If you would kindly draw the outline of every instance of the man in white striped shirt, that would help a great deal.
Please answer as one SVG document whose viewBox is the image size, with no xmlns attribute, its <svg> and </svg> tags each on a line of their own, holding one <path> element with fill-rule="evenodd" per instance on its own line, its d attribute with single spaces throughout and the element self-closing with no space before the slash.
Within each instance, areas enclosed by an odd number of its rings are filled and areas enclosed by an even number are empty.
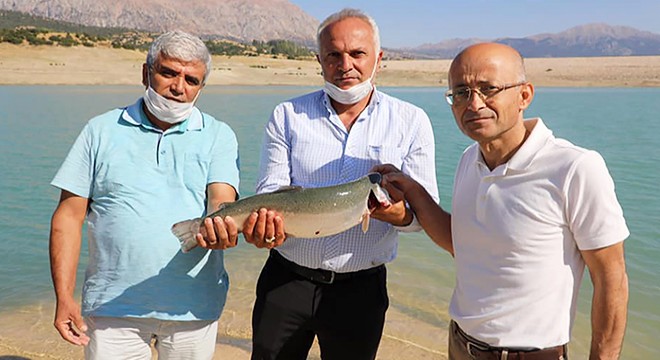
<svg viewBox="0 0 660 360">
<path fill-rule="evenodd" d="M 422 109 L 376 90 L 373 86 L 373 80 L 382 57 L 377 26 L 372 18 L 358 10 L 344 9 L 326 19 L 319 27 L 317 34 L 319 49 L 317 58 L 322 68 L 325 84 L 324 89 L 278 104 L 265 128 L 257 193 L 272 192 L 283 186 L 322 187 L 348 182 L 365 175 L 376 165 L 392 163 L 422 184 L 437 200 L 438 196 L 435 172 L 434 138 L 429 118 Z M 250 220 L 244 230 L 245 239 L 261 248 L 270 248 L 271 254 L 263 269 L 257 285 L 257 297 L 253 314 L 253 359 L 305 359 L 316 335 L 323 359 L 373 359 L 376 355 L 389 302 L 387 294 L 385 264 L 396 258 L 398 231 L 420 231 L 419 226 L 411 210 L 402 201 L 374 214 L 379 218 L 393 223 L 371 219 L 366 234 L 358 226 L 336 235 L 318 239 L 285 238 L 283 220 L 264 209 Z"/>
</svg>

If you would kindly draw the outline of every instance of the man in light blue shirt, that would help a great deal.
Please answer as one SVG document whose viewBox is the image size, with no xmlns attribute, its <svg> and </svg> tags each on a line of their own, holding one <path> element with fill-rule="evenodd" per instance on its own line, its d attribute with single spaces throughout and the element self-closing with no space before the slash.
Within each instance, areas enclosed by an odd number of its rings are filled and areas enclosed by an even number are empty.
<svg viewBox="0 0 660 360">
<path fill-rule="evenodd" d="M 160 358 L 211 359 L 215 350 L 217 322 L 225 302 L 228 288 L 228 277 L 223 265 L 223 251 L 198 248 L 186 254 L 181 252 L 179 243 L 170 230 L 171 225 L 179 221 L 200 216 L 222 203 L 236 200 L 239 181 L 236 136 L 229 126 L 200 111 L 194 104 L 209 74 L 211 57 L 202 40 L 185 33 L 176 31 L 163 34 L 152 43 L 143 70 L 144 95 L 130 106 L 113 110 L 91 119 L 83 129 L 51 184 L 61 189 L 61 199 L 53 215 L 50 242 L 51 266 L 57 301 L 55 326 L 65 340 L 77 345 L 84 345 L 87 359 L 131 358 L 151 359 L 150 344 L 153 338 Z M 73 298 L 78 260 L 81 246 L 81 228 L 85 220 L 88 226 L 89 260 L 84 282 L 81 307 Z M 217 222 L 204 228 L 205 238 L 215 250 L 236 246 L 236 228 Z"/>
<path fill-rule="evenodd" d="M 284 102 L 276 107 L 266 127 L 257 192 L 271 192 L 283 186 L 322 187 L 348 182 L 365 175 L 377 164 L 394 163 L 422 184 L 437 198 L 433 134 L 429 118 L 422 109 L 374 89 L 372 82 L 382 57 L 377 27 L 373 19 L 358 10 L 347 9 L 328 17 L 318 29 L 319 60 L 326 83 L 324 89 Z M 416 231 L 420 229 L 412 212 L 402 202 L 377 211 L 378 218 L 387 221 L 402 215 L 403 220 L 393 224 L 372 219 L 365 234 L 359 225 L 337 235 L 317 239 L 285 238 L 286 224 L 272 211 L 260 210 L 259 216 L 252 216 L 254 227 L 246 226 L 243 231 L 247 241 L 259 246 L 273 249 L 257 283 L 257 297 L 253 314 L 253 359 L 305 359 L 313 341 L 317 335 L 323 359 L 373 359 L 376 355 L 389 302 L 387 294 L 385 265 L 396 257 L 398 231 Z"/>
</svg>

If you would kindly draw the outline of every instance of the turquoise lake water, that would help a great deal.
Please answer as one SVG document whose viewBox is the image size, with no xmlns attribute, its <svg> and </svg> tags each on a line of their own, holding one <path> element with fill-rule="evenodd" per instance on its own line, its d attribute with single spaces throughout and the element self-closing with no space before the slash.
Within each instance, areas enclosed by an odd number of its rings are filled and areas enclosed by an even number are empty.
<svg viewBox="0 0 660 360">
<path fill-rule="evenodd" d="M 60 194 L 49 183 L 78 133 L 89 118 L 111 108 L 131 104 L 144 90 L 136 86 L 0 86 L 0 316 L 7 311 L 14 311 L 28 304 L 53 301 L 48 262 L 48 238 L 50 217 Z M 616 191 L 632 234 L 625 244 L 630 284 L 629 318 L 623 354 L 623 359 L 650 359 L 659 357 L 660 315 L 660 261 L 660 192 L 656 189 L 660 179 L 660 140 L 660 89 L 538 88 L 534 102 L 525 116 L 541 116 L 555 134 L 582 146 L 597 150 L 604 156 L 617 187 Z M 389 268 L 389 284 L 392 307 L 439 327 L 447 327 L 447 307 L 454 280 L 452 259 L 422 234 L 402 235 L 398 258 Z M 273 107 L 281 101 L 315 89 L 306 87 L 228 87 L 208 86 L 199 98 L 200 108 L 231 125 L 239 138 L 241 163 L 241 194 L 253 194 L 258 163 L 262 129 Z M 458 131 L 439 88 L 380 88 L 385 92 L 409 101 L 425 109 L 432 120 L 436 139 L 438 181 L 443 208 L 449 209 L 454 169 L 460 154 L 470 141 Z M 571 348 L 574 358 L 584 358 L 589 346 L 589 316 L 591 289 L 589 281 L 584 281 Z M 258 250 L 244 243 L 227 255 L 230 275 L 239 280 L 242 263 L 255 255 Z M 86 245 L 79 269 L 79 280 L 84 275 Z"/>
</svg>

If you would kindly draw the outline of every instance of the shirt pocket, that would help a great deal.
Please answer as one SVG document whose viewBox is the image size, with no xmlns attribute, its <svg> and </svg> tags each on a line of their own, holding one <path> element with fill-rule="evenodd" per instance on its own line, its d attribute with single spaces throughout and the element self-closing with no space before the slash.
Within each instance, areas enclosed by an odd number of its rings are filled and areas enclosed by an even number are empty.
<svg viewBox="0 0 660 360">
<path fill-rule="evenodd" d="M 210 163 L 210 156 L 205 154 L 193 153 L 186 153 L 185 158 L 182 179 L 183 177 L 184 186 L 193 191 L 200 192 L 198 191 L 205 192 L 207 183 Z"/>
<path fill-rule="evenodd" d="M 374 165 L 381 164 L 391 164 L 399 168 L 401 168 L 403 155 L 401 149 L 395 146 L 379 145 L 368 145 L 368 155 L 370 160 L 374 162 Z"/>
<path fill-rule="evenodd" d="M 155 173 L 152 165 L 142 157 L 121 153 L 111 156 L 106 155 L 98 157 L 94 178 L 94 189 L 92 193 L 92 198 L 97 199 L 108 197 L 114 197 L 133 196 L 133 194 L 140 193 L 150 189 L 153 185 Z"/>
</svg>

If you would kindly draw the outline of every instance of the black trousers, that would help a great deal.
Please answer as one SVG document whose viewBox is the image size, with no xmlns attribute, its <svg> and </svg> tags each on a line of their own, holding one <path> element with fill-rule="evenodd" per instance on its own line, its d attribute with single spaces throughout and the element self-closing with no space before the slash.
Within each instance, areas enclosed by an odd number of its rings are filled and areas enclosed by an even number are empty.
<svg viewBox="0 0 660 360">
<path fill-rule="evenodd" d="M 386 270 L 384 266 L 379 271 L 335 281 L 331 284 L 323 284 L 308 280 L 297 274 L 272 256 L 270 256 L 261 272 L 257 285 L 257 296 L 253 311 L 253 345 L 252 360 L 272 359 L 291 360 L 305 360 L 316 336 L 318 337 L 322 360 L 358 360 L 375 359 L 384 326 L 385 314 L 389 304 L 386 286 Z"/>
</svg>

